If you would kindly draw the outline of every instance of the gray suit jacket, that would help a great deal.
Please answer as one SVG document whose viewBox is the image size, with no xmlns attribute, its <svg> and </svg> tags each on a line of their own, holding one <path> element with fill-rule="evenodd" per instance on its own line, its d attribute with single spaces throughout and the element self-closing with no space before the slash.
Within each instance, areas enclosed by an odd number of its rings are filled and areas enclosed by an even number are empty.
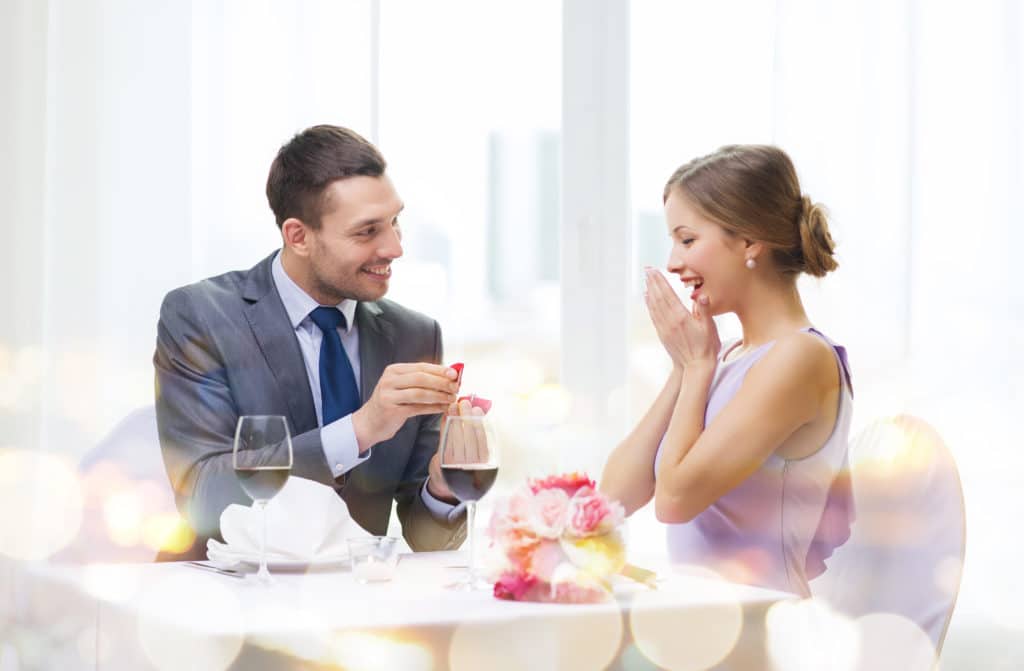
<svg viewBox="0 0 1024 671">
<path fill-rule="evenodd" d="M 438 441 L 439 415 L 409 418 L 392 439 L 375 445 L 370 459 L 335 480 L 323 452 L 313 399 L 300 348 L 271 275 L 272 254 L 248 271 L 231 272 L 170 291 L 161 307 L 155 356 L 157 421 L 163 456 L 179 509 L 197 533 L 200 553 L 205 551 L 205 536 L 219 536 L 219 515 L 230 503 L 251 503 L 235 478 L 232 467 L 232 442 L 239 415 L 276 414 L 286 415 L 293 438 L 294 463 L 292 474 L 332 486 L 347 503 L 354 520 L 373 534 L 385 534 L 394 499 L 407 543 L 415 550 L 456 548 L 465 537 L 464 516 L 453 524 L 435 520 L 419 495 Z M 360 339 L 361 392 L 364 402 L 370 397 L 386 365 L 397 362 L 441 362 L 442 350 L 440 327 L 434 320 L 387 300 L 359 304 L 355 315 Z"/>
</svg>

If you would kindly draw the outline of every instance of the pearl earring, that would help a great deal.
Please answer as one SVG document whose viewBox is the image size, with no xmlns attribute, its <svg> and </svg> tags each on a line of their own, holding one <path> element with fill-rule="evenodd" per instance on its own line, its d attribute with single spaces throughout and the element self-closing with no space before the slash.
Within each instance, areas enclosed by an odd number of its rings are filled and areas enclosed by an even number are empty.
<svg viewBox="0 0 1024 671">
<path fill-rule="evenodd" d="M 754 258 L 747 258 L 745 262 L 745 266 L 749 269 L 753 270 L 757 266 L 756 262 Z"/>
</svg>

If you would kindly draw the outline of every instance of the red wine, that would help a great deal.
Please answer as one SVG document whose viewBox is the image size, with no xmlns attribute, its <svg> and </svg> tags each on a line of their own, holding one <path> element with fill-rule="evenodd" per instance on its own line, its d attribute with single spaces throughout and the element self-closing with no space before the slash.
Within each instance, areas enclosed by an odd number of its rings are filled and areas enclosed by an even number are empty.
<svg viewBox="0 0 1024 671">
<path fill-rule="evenodd" d="M 289 477 L 290 469 L 286 468 L 265 468 L 236 468 L 235 472 L 242 487 L 252 500 L 269 500 L 281 490 Z"/>
<path fill-rule="evenodd" d="M 480 464 L 458 464 L 454 465 L 442 465 L 442 473 L 446 484 L 460 501 L 477 501 L 487 493 L 494 483 L 497 476 L 498 467 L 494 465 Z"/>
</svg>

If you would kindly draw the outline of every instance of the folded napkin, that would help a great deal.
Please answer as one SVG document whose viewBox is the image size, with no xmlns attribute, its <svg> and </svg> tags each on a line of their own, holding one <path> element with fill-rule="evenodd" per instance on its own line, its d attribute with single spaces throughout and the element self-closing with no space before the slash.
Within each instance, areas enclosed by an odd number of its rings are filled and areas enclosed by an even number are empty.
<svg viewBox="0 0 1024 671">
<path fill-rule="evenodd" d="M 366 537 L 370 535 L 352 519 L 345 503 L 332 488 L 304 478 L 290 477 L 283 488 L 267 505 L 267 559 L 310 561 L 347 557 L 347 538 Z M 249 506 L 231 504 L 223 512 L 219 521 L 225 544 L 210 538 L 208 545 L 208 556 L 216 561 L 252 559 L 259 556 L 262 528 L 261 512 Z"/>
</svg>

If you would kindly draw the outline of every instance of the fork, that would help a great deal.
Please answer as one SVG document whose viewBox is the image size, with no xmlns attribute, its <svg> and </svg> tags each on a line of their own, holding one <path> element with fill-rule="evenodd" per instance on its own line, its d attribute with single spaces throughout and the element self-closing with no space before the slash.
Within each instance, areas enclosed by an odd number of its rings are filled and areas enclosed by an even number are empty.
<svg viewBox="0 0 1024 671">
<path fill-rule="evenodd" d="M 234 569 L 224 568 L 198 561 L 188 561 L 183 563 L 187 566 L 206 570 L 230 577 L 237 578 L 244 578 L 245 574 L 242 572 Z"/>
</svg>

